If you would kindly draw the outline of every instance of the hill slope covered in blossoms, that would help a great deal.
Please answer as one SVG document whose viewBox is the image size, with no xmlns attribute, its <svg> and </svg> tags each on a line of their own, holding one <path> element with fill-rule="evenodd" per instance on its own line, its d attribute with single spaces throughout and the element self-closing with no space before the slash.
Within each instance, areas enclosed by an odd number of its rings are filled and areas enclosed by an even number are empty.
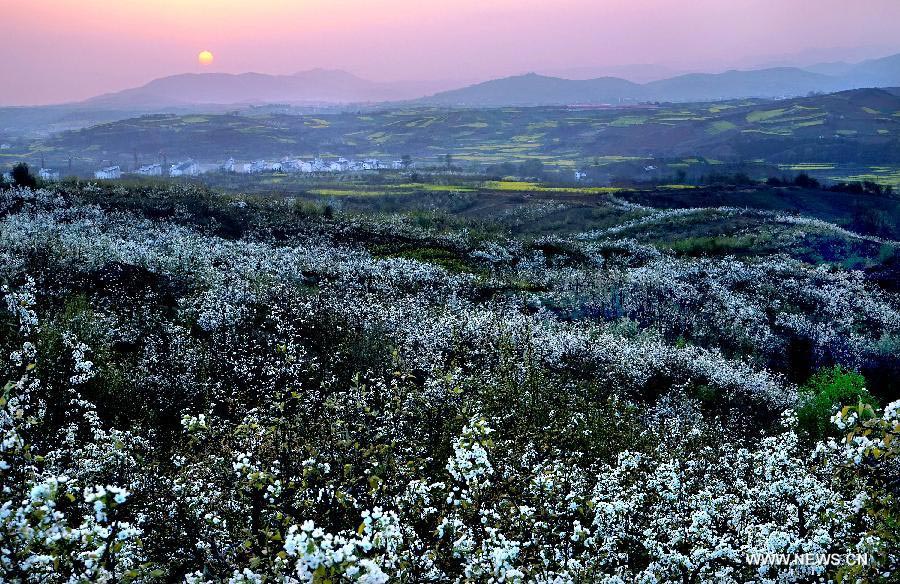
<svg viewBox="0 0 900 584">
<path fill-rule="evenodd" d="M 0 403 L 0 580 L 31 582 L 749 582 L 802 582 L 823 578 L 888 582 L 900 567 L 897 434 L 900 430 L 900 255 L 897 242 L 785 212 L 733 207 L 662 209 L 623 193 L 574 198 L 561 193 L 521 194 L 520 204 L 491 207 L 468 192 L 422 192 L 385 209 L 361 200 L 342 208 L 303 200 L 224 196 L 192 186 L 103 187 L 70 183 L 44 190 L 0 192 L 0 278 L 3 284 L 2 349 L 6 384 Z M 867 554 L 869 562 L 779 566 L 752 559 L 767 554 Z"/>
</svg>

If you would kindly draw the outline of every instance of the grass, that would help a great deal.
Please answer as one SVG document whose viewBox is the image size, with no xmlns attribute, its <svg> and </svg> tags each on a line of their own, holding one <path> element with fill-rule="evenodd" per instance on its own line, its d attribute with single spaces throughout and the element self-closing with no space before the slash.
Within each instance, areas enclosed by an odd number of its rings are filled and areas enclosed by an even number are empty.
<svg viewBox="0 0 900 584">
<path fill-rule="evenodd" d="M 454 185 L 448 185 L 421 183 L 404 183 L 406 184 L 392 185 L 387 188 L 395 189 L 412 190 L 435 192 L 471 192 L 475 190 L 472 186 Z"/>
<path fill-rule="evenodd" d="M 825 163 L 802 163 L 798 164 L 786 164 L 778 165 L 779 169 L 799 172 L 808 171 L 832 170 L 835 168 L 835 164 Z"/>
<path fill-rule="evenodd" d="M 328 121 L 323 119 L 317 118 L 310 118 L 304 121 L 304 125 L 311 128 L 318 129 L 329 128 L 332 124 Z"/>
<path fill-rule="evenodd" d="M 601 164 L 606 164 L 624 162 L 640 161 L 647 160 L 651 160 L 651 158 L 647 157 L 630 156 L 612 155 L 608 155 L 606 156 L 599 156 L 594 158 Z"/>
<path fill-rule="evenodd" d="M 646 116 L 622 116 L 612 121 L 609 125 L 613 127 L 628 127 L 637 125 L 641 125 L 647 122 L 649 118 Z"/>
<path fill-rule="evenodd" d="M 548 187 L 535 182 L 515 181 L 488 181 L 483 184 L 485 189 L 499 191 L 526 192 L 561 193 L 605 194 L 619 192 L 624 189 L 613 187 Z"/>
<path fill-rule="evenodd" d="M 381 196 L 385 196 L 389 194 L 385 191 L 379 191 L 360 189 L 313 189 L 308 192 L 313 195 L 322 196 L 364 196 L 368 197 Z"/>
<path fill-rule="evenodd" d="M 388 254 L 388 257 L 399 257 L 434 264 L 455 273 L 464 273 L 472 271 L 468 265 L 455 253 L 446 249 L 426 247 L 408 250 Z"/>
<path fill-rule="evenodd" d="M 720 120 L 711 123 L 708 127 L 708 132 L 714 135 L 723 133 L 738 128 L 735 124 L 729 121 L 724 120 Z"/>
<path fill-rule="evenodd" d="M 827 176 L 828 179 L 839 182 L 861 182 L 868 181 L 887 186 L 891 186 L 895 188 L 900 188 L 900 167 L 870 167 L 871 172 L 865 173 Z"/>
<path fill-rule="evenodd" d="M 757 242 L 755 238 L 750 236 L 701 236 L 699 237 L 690 237 L 672 242 L 667 247 L 675 252 L 691 256 L 715 256 L 735 254 L 739 252 L 753 249 Z"/>
<path fill-rule="evenodd" d="M 756 111 L 748 113 L 745 120 L 749 123 L 758 123 L 782 116 L 786 110 L 782 108 L 780 109 Z"/>
</svg>

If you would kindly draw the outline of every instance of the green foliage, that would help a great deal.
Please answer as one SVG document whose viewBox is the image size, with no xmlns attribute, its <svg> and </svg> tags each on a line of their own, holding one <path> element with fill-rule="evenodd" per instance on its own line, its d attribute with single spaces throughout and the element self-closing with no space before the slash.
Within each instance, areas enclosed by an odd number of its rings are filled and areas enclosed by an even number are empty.
<svg viewBox="0 0 900 584">
<path fill-rule="evenodd" d="M 797 414 L 799 427 L 810 439 L 815 440 L 836 434 L 836 428 L 831 422 L 831 418 L 836 411 L 846 406 L 852 406 L 861 403 L 877 407 L 877 399 L 867 391 L 865 378 L 858 373 L 845 370 L 838 366 L 822 369 L 813 376 L 801 390 L 800 406 Z"/>
<path fill-rule="evenodd" d="M 459 254 L 447 249 L 425 247 L 401 252 L 394 254 L 398 257 L 402 257 L 423 262 L 435 264 L 453 272 L 462 273 L 471 271 L 471 269 L 460 256 Z"/>
<path fill-rule="evenodd" d="M 850 481 L 859 481 L 866 496 L 862 511 L 872 522 L 871 534 L 880 539 L 883 551 L 900 549 L 900 502 L 897 490 L 897 464 L 900 459 L 900 421 L 895 403 L 888 405 L 881 413 L 868 404 L 860 404 L 843 407 L 836 417 L 836 422 L 845 432 L 843 443 L 852 457 L 848 468 Z M 860 581 L 864 570 L 859 566 L 849 565 L 841 568 L 837 573 L 840 582 Z M 862 448 L 856 446 L 856 439 L 862 440 Z M 885 576 L 892 576 L 888 571 Z"/>
<path fill-rule="evenodd" d="M 750 236 L 708 236 L 704 237 L 691 237 L 677 241 L 671 244 L 671 250 L 690 256 L 712 256 L 734 254 L 752 249 L 754 242 L 754 238 Z"/>
</svg>

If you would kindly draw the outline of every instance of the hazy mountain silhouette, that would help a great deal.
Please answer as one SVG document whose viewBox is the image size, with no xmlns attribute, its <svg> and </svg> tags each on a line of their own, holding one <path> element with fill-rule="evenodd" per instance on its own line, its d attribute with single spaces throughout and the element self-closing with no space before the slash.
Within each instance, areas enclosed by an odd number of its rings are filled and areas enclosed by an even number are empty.
<svg viewBox="0 0 900 584">
<path fill-rule="evenodd" d="M 443 92 L 420 101 L 431 104 L 493 107 L 507 105 L 560 105 L 584 103 L 603 103 L 616 104 L 655 101 L 697 101 L 742 98 L 778 98 L 802 96 L 811 93 L 826 93 L 859 88 L 900 86 L 900 54 L 878 59 L 869 60 L 856 64 L 829 63 L 809 68 L 783 67 L 753 70 L 733 70 L 720 73 L 692 73 L 641 84 L 610 77 L 586 80 L 570 80 L 531 74 L 493 80 L 460 89 Z"/>
<path fill-rule="evenodd" d="M 497 107 L 507 105 L 594 103 L 630 101 L 643 98 L 644 93 L 643 86 L 623 79 L 612 77 L 584 80 L 572 80 L 529 73 L 522 75 L 493 80 L 460 89 L 444 92 L 422 100 L 427 103 L 446 105 Z"/>
<path fill-rule="evenodd" d="M 204 73 L 176 75 L 155 80 L 143 86 L 93 98 L 81 104 L 90 107 L 116 109 L 159 109 L 201 104 L 320 103 L 334 104 L 409 101 L 433 105 L 487 107 L 538 105 L 597 104 L 622 104 L 659 101 L 683 102 L 743 98 L 782 98 L 868 87 L 900 87 L 900 54 L 853 64 L 836 62 L 814 65 L 807 68 L 783 67 L 749 70 L 733 70 L 720 73 L 692 73 L 641 83 L 610 76 L 588 79 L 569 79 L 532 73 L 492 80 L 448 91 L 447 82 L 372 82 L 344 71 L 317 69 L 288 75 Z"/>
<path fill-rule="evenodd" d="M 290 75 L 272 75 L 256 73 L 232 74 L 220 73 L 182 74 L 157 79 L 139 87 L 88 99 L 84 104 L 99 107 L 167 107 L 191 104 L 293 103 L 348 103 L 393 101 L 415 98 L 447 87 L 447 82 L 402 82 L 382 83 L 369 81 L 340 70 L 313 69 Z"/>
<path fill-rule="evenodd" d="M 803 95 L 813 91 L 820 92 L 830 92 L 848 88 L 832 77 L 795 68 L 780 67 L 760 70 L 741 71 L 733 70 L 715 74 L 695 73 L 649 83 L 643 86 L 649 98 L 661 101 L 696 101 L 751 97 L 789 97 Z"/>
<path fill-rule="evenodd" d="M 607 77 L 615 77 L 636 83 L 645 83 L 674 77 L 686 73 L 692 69 L 675 69 L 669 66 L 654 64 L 632 64 L 630 65 L 596 66 L 588 66 L 564 68 L 538 71 L 538 73 L 548 76 L 576 80 L 586 80 Z"/>
</svg>

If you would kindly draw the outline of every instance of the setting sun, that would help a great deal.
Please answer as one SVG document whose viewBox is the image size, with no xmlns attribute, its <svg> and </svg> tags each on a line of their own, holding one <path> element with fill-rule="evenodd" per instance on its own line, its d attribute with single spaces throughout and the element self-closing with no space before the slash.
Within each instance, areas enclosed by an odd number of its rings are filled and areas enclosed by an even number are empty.
<svg viewBox="0 0 900 584">
<path fill-rule="evenodd" d="M 214 61 L 214 57 L 212 53 L 207 50 L 203 50 L 205 51 L 200 52 L 198 56 L 198 61 L 200 65 L 206 66 L 210 65 Z"/>
</svg>

